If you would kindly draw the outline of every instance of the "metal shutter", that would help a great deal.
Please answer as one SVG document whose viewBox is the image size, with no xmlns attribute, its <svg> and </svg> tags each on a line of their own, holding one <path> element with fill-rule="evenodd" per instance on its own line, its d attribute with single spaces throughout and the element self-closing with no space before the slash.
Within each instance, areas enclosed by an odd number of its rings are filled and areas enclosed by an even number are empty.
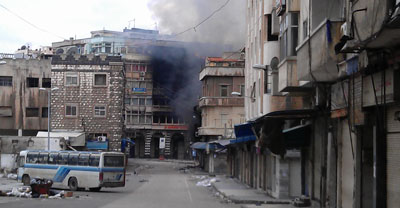
<svg viewBox="0 0 400 208">
<path fill-rule="evenodd" d="M 400 107 L 396 106 L 388 108 L 387 115 L 387 125 L 388 129 L 387 140 L 387 207 L 398 207 L 400 203 L 400 121 L 395 118 L 395 112 L 400 111 Z"/>
</svg>

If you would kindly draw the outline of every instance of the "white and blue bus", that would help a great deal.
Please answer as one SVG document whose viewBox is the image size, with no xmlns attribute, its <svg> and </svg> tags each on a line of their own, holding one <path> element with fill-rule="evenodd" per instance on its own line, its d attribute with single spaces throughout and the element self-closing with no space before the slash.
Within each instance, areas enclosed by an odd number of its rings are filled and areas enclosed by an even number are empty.
<svg viewBox="0 0 400 208">
<path fill-rule="evenodd" d="M 121 187 L 125 186 L 125 176 L 126 172 L 125 161 L 125 156 L 123 153 L 115 152 L 91 152 L 69 151 L 55 151 L 33 150 L 25 150 L 20 152 L 19 157 L 18 180 L 25 185 L 29 185 L 32 178 L 39 178 L 52 179 L 54 188 L 68 188 L 73 191 L 80 189 L 86 188 L 92 191 L 98 191 L 103 187 Z"/>
</svg>

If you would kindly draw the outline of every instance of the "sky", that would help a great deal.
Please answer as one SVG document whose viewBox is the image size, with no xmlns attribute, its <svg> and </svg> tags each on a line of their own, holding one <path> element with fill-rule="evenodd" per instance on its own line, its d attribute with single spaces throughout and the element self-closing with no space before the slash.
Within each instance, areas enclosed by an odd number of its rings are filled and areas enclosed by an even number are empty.
<svg viewBox="0 0 400 208">
<path fill-rule="evenodd" d="M 58 42 L 71 37 L 79 39 L 90 37 L 90 31 L 101 30 L 108 30 L 121 31 L 126 27 L 134 27 L 146 29 L 157 29 L 163 34 L 175 34 L 189 29 L 189 31 L 180 36 L 181 40 L 225 44 L 230 45 L 237 50 L 244 46 L 245 34 L 245 11 L 246 5 L 244 0 L 70 0 L 66 1 L 54 0 L 0 0 L 0 53 L 13 53 L 23 45 L 30 45 L 34 50 L 44 46 L 51 46 L 51 42 Z M 196 27 L 194 27 L 207 18 L 207 21 Z M 21 20 L 17 15 L 26 20 Z M 215 14 L 211 14 L 220 8 Z"/>
<path fill-rule="evenodd" d="M 133 28 L 134 22 L 130 20 L 135 19 L 135 26 L 147 29 L 155 29 L 155 18 L 148 8 L 148 0 L 70 0 L 66 1 L 54 0 L 0 0 L 0 4 L 7 8 L 39 28 L 49 32 L 44 32 L 30 25 L 9 12 L 0 6 L 0 53 L 12 53 L 22 46 L 28 43 L 32 45 L 32 48 L 38 48 L 41 46 L 50 46 L 52 42 L 62 41 L 61 37 L 68 39 L 71 37 L 82 38 L 90 37 L 90 31 L 106 29 L 120 31 L 129 26 Z"/>
</svg>

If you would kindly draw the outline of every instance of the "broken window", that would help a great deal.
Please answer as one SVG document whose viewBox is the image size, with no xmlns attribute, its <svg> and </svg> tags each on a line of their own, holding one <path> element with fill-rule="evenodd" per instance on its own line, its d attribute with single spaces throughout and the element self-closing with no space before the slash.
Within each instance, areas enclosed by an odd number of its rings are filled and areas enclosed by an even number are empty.
<svg viewBox="0 0 400 208">
<path fill-rule="evenodd" d="M 97 117 L 105 117 L 106 115 L 106 107 L 104 106 L 95 106 L 94 109 L 94 115 Z"/>
<path fill-rule="evenodd" d="M 0 86 L 12 86 L 12 76 L 0 76 Z"/>
<path fill-rule="evenodd" d="M 34 78 L 31 77 L 27 78 L 27 87 L 33 88 L 34 87 L 39 87 L 39 78 Z"/>
<path fill-rule="evenodd" d="M 221 85 L 220 88 L 220 96 L 223 97 L 227 97 L 228 95 L 228 85 Z"/>
<path fill-rule="evenodd" d="M 78 84 L 78 74 L 76 73 L 66 73 L 66 76 L 65 81 L 66 79 L 65 85 L 68 86 L 77 86 Z"/>
<path fill-rule="evenodd" d="M 97 86 L 105 86 L 107 85 L 106 80 L 107 75 L 105 74 L 95 74 L 94 77 L 95 77 L 95 81 L 94 85 Z"/>
<path fill-rule="evenodd" d="M 39 108 L 26 108 L 26 117 L 39 117 Z"/>
<path fill-rule="evenodd" d="M 73 104 L 66 104 L 66 106 L 65 115 L 71 117 L 76 117 L 77 115 L 77 105 Z"/>
<path fill-rule="evenodd" d="M 42 116 L 43 118 L 47 118 L 48 116 L 48 107 L 43 107 L 42 110 Z"/>
<path fill-rule="evenodd" d="M 51 88 L 51 78 L 42 78 L 42 87 L 45 88 Z"/>
</svg>

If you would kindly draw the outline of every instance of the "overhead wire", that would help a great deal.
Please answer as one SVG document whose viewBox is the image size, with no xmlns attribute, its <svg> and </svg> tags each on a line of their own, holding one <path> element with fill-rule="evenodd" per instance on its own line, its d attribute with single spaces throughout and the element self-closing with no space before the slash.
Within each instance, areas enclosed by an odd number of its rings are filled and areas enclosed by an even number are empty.
<svg viewBox="0 0 400 208">
<path fill-rule="evenodd" d="M 47 33 L 54 36 L 64 40 L 67 38 L 65 38 L 54 33 L 53 33 L 41 28 L 30 22 L 21 16 L 9 9 L 2 4 L 0 2 L 0 7 L 1 7 L 7 11 L 8 12 L 15 16 L 24 22 L 28 24 L 34 28 L 42 32 Z"/>
</svg>

